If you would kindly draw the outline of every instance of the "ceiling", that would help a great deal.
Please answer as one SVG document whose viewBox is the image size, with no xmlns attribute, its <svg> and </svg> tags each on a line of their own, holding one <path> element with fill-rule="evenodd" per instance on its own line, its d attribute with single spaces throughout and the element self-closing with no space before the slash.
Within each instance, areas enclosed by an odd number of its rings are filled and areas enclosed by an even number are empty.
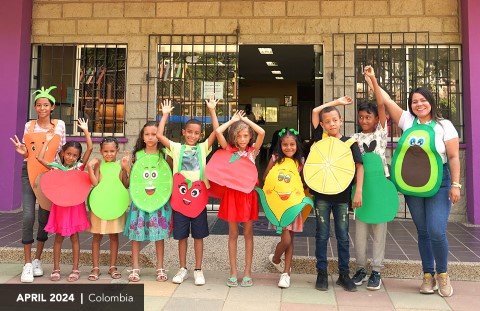
<svg viewBox="0 0 480 311">
<path fill-rule="evenodd" d="M 276 80 L 275 77 L 280 75 L 272 74 L 271 70 L 280 70 L 284 80 L 293 80 L 299 82 L 312 82 L 314 79 L 314 49 L 312 45 L 239 45 L 239 74 L 241 79 L 250 80 Z M 258 48 L 271 48 L 274 54 L 260 54 Z M 277 63 L 278 67 L 270 67 L 266 65 L 266 61 L 272 61 Z"/>
</svg>

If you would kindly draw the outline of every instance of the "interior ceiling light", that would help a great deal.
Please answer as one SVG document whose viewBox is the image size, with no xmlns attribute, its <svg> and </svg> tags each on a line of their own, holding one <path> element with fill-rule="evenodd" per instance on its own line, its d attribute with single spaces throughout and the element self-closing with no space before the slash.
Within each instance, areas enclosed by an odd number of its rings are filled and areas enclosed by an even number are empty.
<svg viewBox="0 0 480 311">
<path fill-rule="evenodd" d="M 273 50 L 270 48 L 258 48 L 258 49 L 261 55 L 262 54 L 273 54 Z"/>
<path fill-rule="evenodd" d="M 267 66 L 277 66 L 279 65 L 275 62 L 271 61 L 268 61 L 266 62 Z"/>
<path fill-rule="evenodd" d="M 278 80 L 283 80 L 284 78 L 280 76 L 281 77 L 277 76 L 274 78 Z"/>
<path fill-rule="evenodd" d="M 278 75 L 282 74 L 280 70 L 275 70 L 271 71 L 272 73 L 273 74 L 278 74 Z"/>
</svg>

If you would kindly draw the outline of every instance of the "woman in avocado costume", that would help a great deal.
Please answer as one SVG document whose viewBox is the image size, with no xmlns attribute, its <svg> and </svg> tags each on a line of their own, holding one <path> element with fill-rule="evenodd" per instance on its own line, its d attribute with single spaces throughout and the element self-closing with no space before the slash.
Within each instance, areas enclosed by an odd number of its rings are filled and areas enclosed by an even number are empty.
<svg viewBox="0 0 480 311">
<path fill-rule="evenodd" d="M 448 242 L 446 234 L 446 230 L 451 206 L 460 200 L 460 176 L 459 143 L 458 133 L 452 123 L 448 120 L 443 118 L 437 109 L 434 96 L 426 87 L 418 87 L 409 93 L 408 104 L 408 110 L 404 110 L 389 98 L 387 93 L 377 87 L 382 93 L 385 106 L 393 121 L 404 131 L 397 145 L 392 161 L 392 179 L 401 193 L 405 193 L 405 199 L 417 229 L 418 237 L 418 246 L 422 262 L 424 277 L 419 291 L 424 294 L 432 294 L 438 287 L 438 295 L 448 297 L 452 295 L 453 291 L 447 271 L 448 261 Z"/>
<path fill-rule="evenodd" d="M 39 174 L 48 170 L 36 159 L 45 141 L 47 132 L 53 130 L 55 135 L 50 144 L 50 152 L 46 153 L 45 158 L 51 163 L 66 142 L 65 129 L 65 123 L 61 120 L 56 120 L 51 118 L 51 114 L 55 107 L 55 98 L 50 92 L 57 87 L 52 85 L 48 90 L 43 87 L 35 92 L 34 104 L 34 108 L 38 115 L 38 119 L 29 121 L 25 124 L 23 140 L 21 142 L 15 134 L 15 139 L 9 138 L 15 146 L 15 150 L 24 157 L 24 162 L 22 168 L 22 191 L 23 213 L 22 243 L 24 247 L 25 264 L 21 276 L 21 282 L 29 283 L 34 281 L 34 276 L 43 276 L 43 271 L 41 260 L 40 261 L 45 242 L 48 238 L 48 234 L 44 229 L 47 223 L 49 216 L 49 208 L 45 207 L 38 209 L 38 221 L 37 244 L 35 258 L 32 262 L 31 250 L 34 239 L 33 230 L 35 219 L 35 202 L 40 200 L 33 188 L 34 182 Z"/>
<path fill-rule="evenodd" d="M 117 269 L 116 264 L 119 246 L 118 233 L 123 232 L 125 223 L 125 212 L 128 207 L 129 201 L 129 195 L 127 190 L 128 184 L 129 157 L 126 153 L 119 164 L 116 158 L 118 151 L 118 142 L 116 138 L 112 137 L 104 137 L 100 144 L 100 152 L 103 158 L 102 160 L 96 159 L 90 160 L 87 166 L 91 182 L 94 187 L 91 192 L 88 198 L 88 203 L 90 210 L 90 216 L 91 226 L 90 231 L 93 235 L 92 242 L 92 254 L 93 268 L 88 278 L 91 282 L 98 280 L 100 273 L 99 265 L 100 249 L 100 244 L 104 234 L 108 234 L 110 241 L 110 266 L 108 273 L 113 279 L 117 279 L 121 278 L 121 274 Z"/>
</svg>

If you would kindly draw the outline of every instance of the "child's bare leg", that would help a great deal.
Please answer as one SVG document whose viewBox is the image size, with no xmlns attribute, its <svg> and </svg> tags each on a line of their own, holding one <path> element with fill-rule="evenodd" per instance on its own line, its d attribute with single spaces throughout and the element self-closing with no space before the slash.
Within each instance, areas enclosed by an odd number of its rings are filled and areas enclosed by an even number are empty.
<svg viewBox="0 0 480 311">
<path fill-rule="evenodd" d="M 282 232 L 280 241 L 276 246 L 273 258 L 272 260 L 275 264 L 279 264 L 281 261 L 282 254 L 285 253 L 287 249 L 290 245 L 291 241 L 290 237 L 289 230 L 284 229 Z"/>
<path fill-rule="evenodd" d="M 61 249 L 64 238 L 61 234 L 56 234 L 55 236 L 53 252 L 54 258 L 54 265 L 53 270 L 58 270 L 60 269 L 59 260 L 60 262 Z"/>
<path fill-rule="evenodd" d="M 110 266 L 116 266 L 117 259 L 119 246 L 118 233 L 114 233 L 116 234 L 109 234 L 110 242 Z"/>
<path fill-rule="evenodd" d="M 80 248 L 79 237 L 78 233 L 76 233 L 70 236 L 70 237 L 72 248 L 72 253 L 73 265 L 72 270 L 78 270 L 79 268 L 79 262 Z"/>
<path fill-rule="evenodd" d="M 164 240 L 160 240 L 155 242 L 156 254 L 157 265 L 157 269 L 163 269 L 164 267 Z"/>
<path fill-rule="evenodd" d="M 40 260 L 41 259 L 41 255 L 42 255 L 45 243 L 45 241 L 37 241 L 36 251 L 35 258 L 36 259 Z"/>
<path fill-rule="evenodd" d="M 103 237 L 103 235 L 99 234 L 93 234 L 92 243 L 92 256 L 93 268 L 99 268 L 99 264 L 100 248 L 100 244 Z"/>
<path fill-rule="evenodd" d="M 244 223 L 243 234 L 244 232 L 245 246 L 245 264 L 244 277 L 251 277 L 251 271 L 253 256 L 253 221 L 249 221 Z"/>
<path fill-rule="evenodd" d="M 202 265 L 203 255 L 203 239 L 194 239 L 194 245 L 195 263 L 195 269 L 201 269 Z"/>
<path fill-rule="evenodd" d="M 138 269 L 139 267 L 139 258 L 140 246 L 140 242 L 138 241 L 133 241 L 131 242 L 132 252 L 132 269 Z"/>
<path fill-rule="evenodd" d="M 32 244 L 24 244 L 24 251 L 25 261 L 25 265 L 26 263 L 30 263 L 32 262 L 32 258 L 31 254 Z"/>
<path fill-rule="evenodd" d="M 179 240 L 178 244 L 179 258 L 180 264 L 180 268 L 186 268 L 186 255 L 187 253 L 188 239 L 187 238 Z"/>
<path fill-rule="evenodd" d="M 229 254 L 230 270 L 230 277 L 235 278 L 237 277 L 237 268 L 236 264 L 237 252 L 238 228 L 238 223 L 234 222 L 229 222 L 229 231 L 228 250 Z"/>
<path fill-rule="evenodd" d="M 290 276 L 291 265 L 293 257 L 294 243 L 294 232 L 289 230 L 284 230 L 282 233 L 282 237 L 283 239 L 283 235 L 286 231 L 286 237 L 287 235 L 290 242 L 288 246 L 285 251 L 285 262 L 284 273 L 288 273 Z"/>
</svg>

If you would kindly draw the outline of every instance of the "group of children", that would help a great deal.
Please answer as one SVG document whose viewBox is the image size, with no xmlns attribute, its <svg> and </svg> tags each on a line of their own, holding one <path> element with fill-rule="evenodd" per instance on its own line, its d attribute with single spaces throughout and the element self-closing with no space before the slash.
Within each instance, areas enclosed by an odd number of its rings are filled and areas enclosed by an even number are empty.
<svg viewBox="0 0 480 311">
<path fill-rule="evenodd" d="M 91 210 L 89 220 L 84 204 L 68 208 L 52 206 L 49 217 L 42 210 L 43 223 L 47 218 L 49 222 L 39 227 L 37 257 L 32 264 L 30 252 L 33 241 L 32 232 L 26 232 L 24 220 L 25 264 L 21 282 L 33 282 L 33 276 L 39 275 L 40 257 L 46 235 L 42 230 L 56 233 L 54 252 L 54 268 L 51 275 L 52 282 L 60 279 L 59 261 L 61 245 L 65 236 L 70 236 L 72 242 L 73 268 L 67 281 L 75 281 L 81 276 L 78 267 L 79 249 L 78 232 L 89 229 L 94 235 L 92 246 L 93 268 L 87 279 L 94 281 L 99 278 L 99 246 L 103 235 L 108 234 L 110 238 L 110 268 L 108 272 L 112 278 L 120 278 L 121 274 L 116 267 L 116 258 L 118 250 L 118 233 L 123 232 L 132 242 L 132 268 L 128 277 L 130 282 L 140 281 L 139 254 L 141 241 L 155 241 L 157 261 L 156 280 L 162 282 L 168 279 L 163 263 L 164 251 L 164 241 L 172 234 L 178 242 L 179 269 L 171 281 L 180 284 L 189 277 L 186 260 L 188 236 L 192 236 L 194 242 L 195 266 L 193 273 L 195 286 L 206 284 L 202 270 L 203 250 L 203 239 L 209 235 L 206 206 L 194 217 L 183 214 L 175 202 L 170 201 L 152 212 L 145 212 L 132 203 L 128 212 L 115 219 L 105 220 L 98 217 Z M 88 161 L 92 150 L 92 142 L 85 122 L 79 119 L 79 126 L 85 134 L 88 149 L 81 158 L 82 149 L 80 144 L 72 142 L 62 144 L 58 161 L 70 170 L 83 170 L 86 165 L 93 187 L 97 186 L 105 174 L 114 174 L 128 189 L 132 165 L 144 154 L 157 154 L 163 158 L 172 160 L 172 171 L 183 176 L 189 186 L 177 187 L 174 182 L 173 191 L 187 192 L 193 181 L 202 181 L 208 189 L 209 182 L 204 173 L 206 158 L 216 140 L 222 148 L 231 153 L 233 158 L 243 157 L 254 163 L 265 136 L 264 130 L 245 116 L 243 111 L 236 112 L 230 120 L 220 126 L 214 110 L 218 101 L 213 97 L 205 102 L 212 118 L 213 133 L 201 143 L 202 124 L 194 119 L 188 120 L 182 130 L 183 144 L 169 140 L 164 134 L 165 123 L 174 108 L 170 100 L 165 100 L 161 106 L 162 117 L 159 123 L 152 121 L 146 123 L 141 130 L 131 157 L 127 152 L 117 164 L 118 141 L 111 137 L 104 138 L 100 144 L 101 161 L 97 159 Z M 316 244 L 317 271 L 316 288 L 320 290 L 328 290 L 327 257 L 327 244 L 330 232 L 330 214 L 333 214 L 338 253 L 339 277 L 337 283 L 348 291 L 355 291 L 357 286 L 368 280 L 367 288 L 373 290 L 379 289 L 381 285 L 380 275 L 385 249 L 386 223 L 373 225 L 374 242 L 372 270 L 369 278 L 366 269 L 366 251 L 369 225 L 357 219 L 355 243 L 357 255 L 357 270 L 352 279 L 349 275 L 349 201 L 356 208 L 362 207 L 362 187 L 364 172 L 362 164 L 363 143 L 370 144 L 373 139 L 377 141 L 375 152 L 381 157 L 387 177 L 388 173 L 385 156 L 387 137 L 386 113 L 380 95 L 376 94 L 378 106 L 368 103 L 359 105 L 358 119 L 363 131 L 352 136 L 359 142 L 350 146 L 355 164 L 357 186 L 352 198 L 352 183 L 343 192 L 333 195 L 324 194 L 311 190 L 315 200 L 314 209 L 317 223 Z M 225 285 L 248 287 L 253 285 L 252 275 L 253 243 L 253 221 L 257 220 L 259 210 L 257 197 L 254 191 L 247 193 L 228 188 L 222 194 L 218 217 L 229 223 L 228 251 L 230 266 L 230 273 Z M 341 134 L 342 117 L 335 106 L 353 104 L 352 98 L 346 96 L 313 109 L 312 114 L 314 141 L 322 140 L 324 133 L 345 142 L 348 138 Z M 283 228 L 280 241 L 269 258 L 270 263 L 282 273 L 278 285 L 282 288 L 289 288 L 294 234 L 303 230 L 303 220 L 300 214 L 288 227 Z M 293 130 L 280 131 L 277 146 L 270 160 L 265 176 L 275 163 L 280 163 L 287 158 L 292 159 L 301 173 L 304 163 L 304 157 L 298 133 Z M 61 121 L 54 127 L 49 116 L 55 105 L 51 101 L 40 108 L 45 98 L 38 98 L 35 105 L 38 115 L 39 131 L 47 132 L 43 152 L 57 130 Z M 243 232 L 245 239 L 245 266 L 242 279 L 238 280 L 236 258 L 237 260 L 238 223 L 243 223 Z M 367 81 L 375 87 L 377 83 L 372 68 L 368 66 L 363 70 Z M 24 144 L 15 137 L 14 142 L 17 152 L 27 157 L 28 152 Z M 115 162 L 118 167 L 113 173 L 102 168 L 107 162 Z M 191 197 L 198 198 L 207 195 L 204 190 L 199 190 Z M 44 160 L 42 151 L 37 160 L 50 167 L 49 163 Z M 242 172 L 231 172 L 241 179 Z M 24 182 L 24 193 L 28 192 L 28 184 Z M 228 128 L 228 136 L 223 135 Z"/>
</svg>

